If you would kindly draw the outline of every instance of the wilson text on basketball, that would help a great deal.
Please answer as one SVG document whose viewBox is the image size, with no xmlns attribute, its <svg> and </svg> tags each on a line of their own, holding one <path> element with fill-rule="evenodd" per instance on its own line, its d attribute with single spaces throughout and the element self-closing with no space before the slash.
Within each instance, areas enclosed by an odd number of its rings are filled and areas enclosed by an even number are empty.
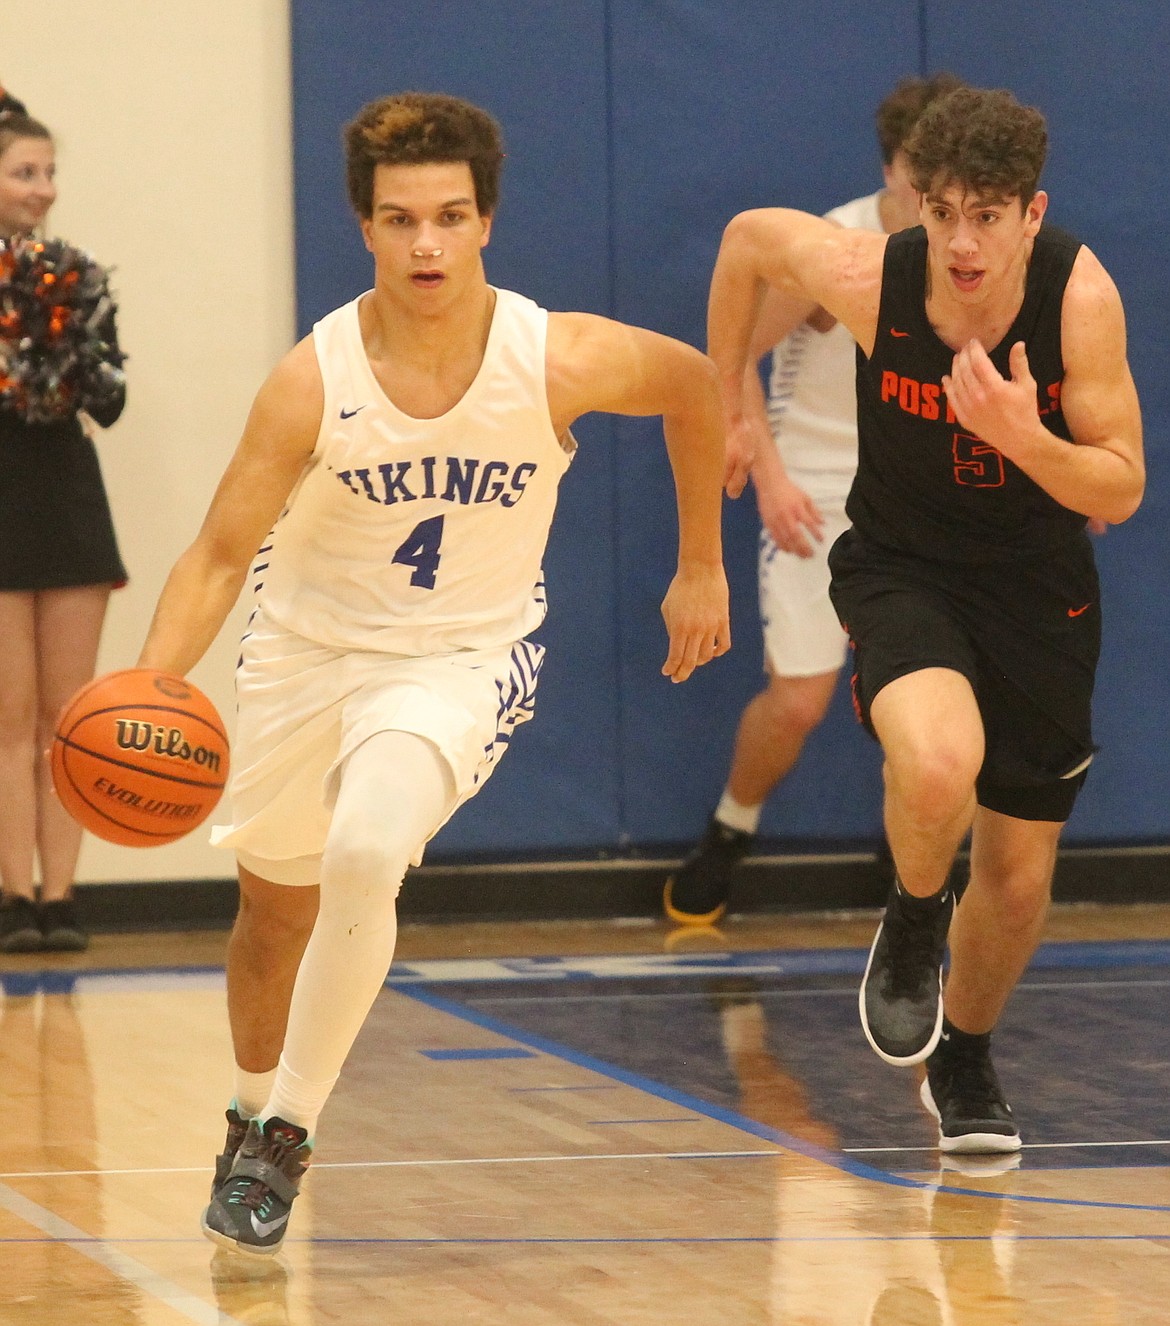
<svg viewBox="0 0 1170 1326">
<path fill-rule="evenodd" d="M 220 754 L 201 745 L 191 745 L 181 728 L 163 726 L 140 720 L 116 719 L 116 742 L 121 749 L 141 751 L 152 750 L 159 755 L 193 763 L 217 772 L 220 764 Z"/>
</svg>

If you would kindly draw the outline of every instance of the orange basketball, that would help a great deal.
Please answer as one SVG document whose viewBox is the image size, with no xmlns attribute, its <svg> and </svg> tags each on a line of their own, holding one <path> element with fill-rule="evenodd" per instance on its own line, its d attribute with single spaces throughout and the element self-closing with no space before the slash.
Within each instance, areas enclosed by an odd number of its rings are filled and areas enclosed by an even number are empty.
<svg viewBox="0 0 1170 1326">
<path fill-rule="evenodd" d="M 229 750 L 223 722 L 209 698 L 182 676 L 149 669 L 131 669 L 106 674 L 85 685 L 66 705 L 58 718 L 51 753 L 51 771 L 57 795 L 68 812 L 91 833 L 117 844 L 143 847 L 173 842 L 203 822 L 219 800 L 229 772 Z"/>
</svg>

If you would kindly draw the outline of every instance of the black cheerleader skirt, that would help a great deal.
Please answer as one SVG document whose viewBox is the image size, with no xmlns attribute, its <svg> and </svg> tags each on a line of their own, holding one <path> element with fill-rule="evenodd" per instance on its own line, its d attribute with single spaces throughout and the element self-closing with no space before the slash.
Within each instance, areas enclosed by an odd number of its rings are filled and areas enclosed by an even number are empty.
<svg viewBox="0 0 1170 1326">
<path fill-rule="evenodd" d="M 116 587 L 126 584 L 127 575 L 119 552 L 96 449 L 76 418 L 45 424 L 31 424 L 0 410 L 0 591 L 32 591 L 109 583 Z"/>
</svg>

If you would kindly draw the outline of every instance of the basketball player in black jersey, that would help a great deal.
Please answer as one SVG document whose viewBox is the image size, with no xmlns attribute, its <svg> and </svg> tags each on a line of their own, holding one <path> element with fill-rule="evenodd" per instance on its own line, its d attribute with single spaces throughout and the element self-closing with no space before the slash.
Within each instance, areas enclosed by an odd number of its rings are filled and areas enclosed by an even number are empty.
<svg viewBox="0 0 1170 1326">
<path fill-rule="evenodd" d="M 737 412 L 750 337 L 766 285 L 803 291 L 849 327 L 858 343 L 859 468 L 846 509 L 853 524 L 832 549 L 833 601 L 855 647 L 854 696 L 860 718 L 881 742 L 885 759 L 885 825 L 898 874 L 871 952 L 859 999 L 863 1028 L 876 1053 L 894 1065 L 927 1062 L 922 1101 L 940 1121 L 940 1146 L 947 1151 L 1015 1152 L 1021 1141 L 990 1060 L 990 1034 L 1041 936 L 1059 837 L 1093 755 L 1090 702 L 1100 634 L 1099 590 L 1085 521 L 1120 523 L 1136 511 L 1144 486 L 1139 404 L 1127 362 L 1124 314 L 1115 284 L 1090 250 L 1044 221 L 1048 198 L 1037 187 L 1048 143 L 1044 118 L 1003 91 L 959 89 L 927 108 L 906 145 L 922 225 L 893 236 L 837 228 L 804 213 L 776 208 L 742 213 L 726 229 L 713 277 L 709 319 L 710 349 L 723 381 L 732 489 L 751 462 L 749 434 Z M 953 857 L 971 831 L 970 878 L 957 911 L 947 881 Z M 949 935 L 951 962 L 944 1000 L 939 972 Z"/>
</svg>

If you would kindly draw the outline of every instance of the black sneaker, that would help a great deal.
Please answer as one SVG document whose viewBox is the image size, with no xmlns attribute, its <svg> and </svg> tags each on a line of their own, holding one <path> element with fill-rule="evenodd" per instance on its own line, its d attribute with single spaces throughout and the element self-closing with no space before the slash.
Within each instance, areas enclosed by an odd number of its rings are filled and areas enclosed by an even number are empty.
<svg viewBox="0 0 1170 1326">
<path fill-rule="evenodd" d="M 43 943 L 36 907 L 32 900 L 19 895 L 6 895 L 0 903 L 0 953 L 23 953 L 41 951 Z"/>
<path fill-rule="evenodd" d="M 683 925 L 713 925 L 725 914 L 732 875 L 744 856 L 750 851 L 755 841 L 755 835 L 728 827 L 712 817 L 702 838 L 677 871 L 666 880 L 663 898 L 664 911 L 669 919 Z"/>
<path fill-rule="evenodd" d="M 86 950 L 89 944 L 89 937 L 78 923 L 74 898 L 67 898 L 40 903 L 38 918 L 42 940 L 41 946 L 45 951 L 64 952 L 78 952 Z"/>
<path fill-rule="evenodd" d="M 1020 1135 L 1000 1086 L 989 1052 L 956 1052 L 943 1040 L 927 1062 L 927 1073 L 920 1090 L 922 1103 L 938 1122 L 940 1151 L 952 1153 L 1008 1153 L 1018 1151 L 1022 1145 Z"/>
<path fill-rule="evenodd" d="M 946 888 L 936 908 L 920 908 L 904 903 L 896 886 L 891 890 L 885 913 L 873 942 L 859 994 L 859 1005 L 862 1027 L 871 1046 L 884 1061 L 901 1067 L 925 1061 L 937 1045 L 942 1025 L 941 969 L 954 903 L 953 890 Z"/>
<path fill-rule="evenodd" d="M 244 1119 L 233 1106 L 228 1109 L 225 1116 L 228 1126 L 224 1150 L 215 1160 L 215 1173 L 211 1189 L 210 1200 L 214 1201 L 220 1190 L 228 1179 L 237 1153 L 245 1138 L 248 1126 L 248 1120 Z"/>
<path fill-rule="evenodd" d="M 262 1125 L 255 1119 L 251 1120 L 228 1177 L 203 1214 L 202 1230 L 210 1240 L 249 1255 L 268 1257 L 277 1254 L 284 1239 L 292 1203 L 298 1193 L 300 1180 L 307 1170 L 311 1154 L 305 1129 L 274 1117 Z"/>
</svg>

